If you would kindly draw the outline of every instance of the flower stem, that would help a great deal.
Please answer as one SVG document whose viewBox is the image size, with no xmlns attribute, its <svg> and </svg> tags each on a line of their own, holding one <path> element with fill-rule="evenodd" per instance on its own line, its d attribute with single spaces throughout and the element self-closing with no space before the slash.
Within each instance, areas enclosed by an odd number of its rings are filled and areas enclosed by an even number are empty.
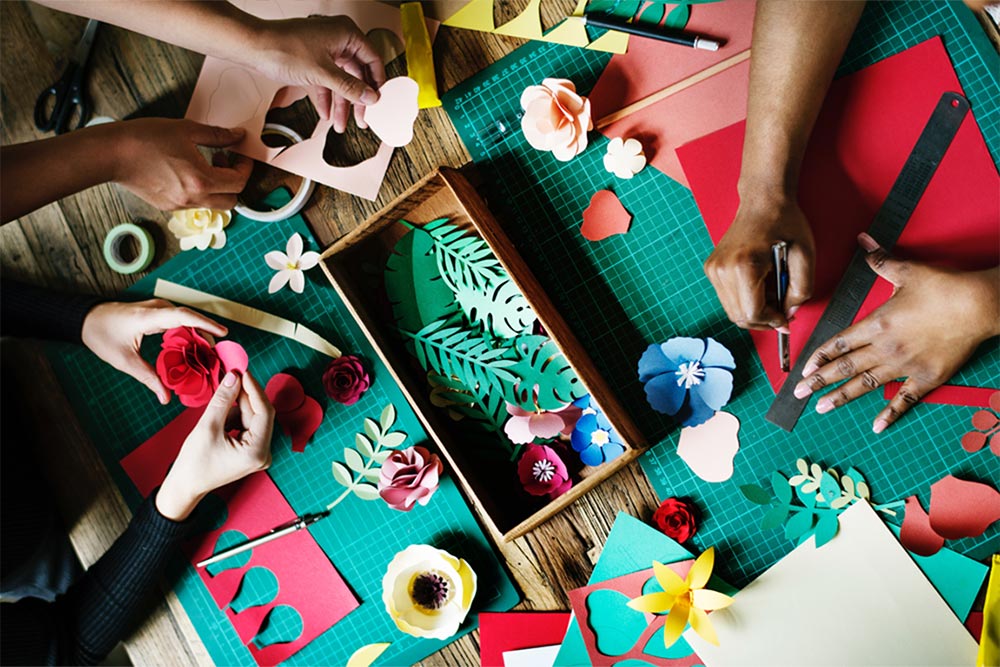
<svg viewBox="0 0 1000 667">
<path fill-rule="evenodd" d="M 363 470 L 356 473 L 357 476 L 352 479 L 352 484 L 345 489 L 336 499 L 327 506 L 327 512 L 337 505 L 352 492 L 359 482 L 363 477 L 364 473 L 370 470 L 375 460 L 374 456 L 382 451 L 382 436 L 377 441 L 372 456 L 368 460 Z"/>
</svg>

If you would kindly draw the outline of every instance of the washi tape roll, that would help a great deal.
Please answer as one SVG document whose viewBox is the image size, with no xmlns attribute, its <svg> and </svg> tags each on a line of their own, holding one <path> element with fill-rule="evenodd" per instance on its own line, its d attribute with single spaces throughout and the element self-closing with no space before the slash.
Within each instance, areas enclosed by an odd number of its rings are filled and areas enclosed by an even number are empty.
<svg viewBox="0 0 1000 667">
<path fill-rule="evenodd" d="M 284 220 L 300 212 L 305 205 L 314 190 L 315 184 L 311 179 L 303 177 L 300 186 L 289 203 L 273 211 L 258 211 L 239 204 L 235 208 L 236 213 L 249 219 L 262 222 L 276 222 Z M 294 143 L 299 143 L 303 141 L 302 136 L 287 126 L 275 123 L 266 123 L 263 128 L 262 135 L 276 135 L 285 137 Z"/>
<path fill-rule="evenodd" d="M 103 246 L 103 251 L 106 262 L 114 271 L 127 275 L 142 271 L 148 267 L 154 257 L 154 247 L 153 240 L 149 232 L 133 223 L 123 223 L 111 229 L 105 239 Z M 124 245 L 129 238 L 134 239 L 139 251 L 134 259 L 128 259 L 123 256 Z"/>
</svg>

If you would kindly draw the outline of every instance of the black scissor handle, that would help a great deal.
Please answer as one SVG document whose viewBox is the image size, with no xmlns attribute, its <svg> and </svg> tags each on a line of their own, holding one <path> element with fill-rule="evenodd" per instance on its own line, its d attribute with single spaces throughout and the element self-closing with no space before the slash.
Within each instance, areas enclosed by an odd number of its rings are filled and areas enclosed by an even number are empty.
<svg viewBox="0 0 1000 667">
<path fill-rule="evenodd" d="M 37 99 L 34 111 L 34 121 L 37 128 L 43 132 L 54 131 L 57 135 L 66 132 L 74 110 L 78 109 L 78 119 L 74 129 L 78 129 L 88 122 L 91 111 L 90 105 L 85 98 L 82 89 L 82 68 L 71 65 L 57 82 L 42 92 Z M 51 111 L 48 110 L 49 102 L 54 97 Z"/>
</svg>

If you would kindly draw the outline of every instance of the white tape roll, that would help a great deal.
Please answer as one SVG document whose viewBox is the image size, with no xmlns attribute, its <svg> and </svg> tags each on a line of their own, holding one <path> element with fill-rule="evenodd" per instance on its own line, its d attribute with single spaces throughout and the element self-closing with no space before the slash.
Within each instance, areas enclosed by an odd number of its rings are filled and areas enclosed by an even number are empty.
<svg viewBox="0 0 1000 667">
<path fill-rule="evenodd" d="M 310 197 L 316 184 L 310 179 L 303 177 L 301 184 L 290 202 L 277 210 L 269 211 L 258 211 L 239 204 L 235 208 L 236 213 L 249 219 L 262 222 L 275 222 L 287 219 L 301 211 Z M 275 123 L 266 123 L 263 128 L 263 135 L 271 134 L 285 137 L 294 143 L 299 143 L 303 141 L 302 136 L 287 126 Z"/>
</svg>

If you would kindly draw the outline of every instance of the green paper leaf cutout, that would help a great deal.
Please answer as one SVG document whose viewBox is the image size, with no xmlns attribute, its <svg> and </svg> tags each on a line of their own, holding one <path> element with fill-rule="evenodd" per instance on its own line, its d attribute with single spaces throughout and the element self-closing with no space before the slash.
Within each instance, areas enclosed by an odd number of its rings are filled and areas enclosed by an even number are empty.
<svg viewBox="0 0 1000 667">
<path fill-rule="evenodd" d="M 392 453 L 391 449 L 374 453 L 373 460 L 380 466 L 387 460 Z"/>
<path fill-rule="evenodd" d="M 373 446 L 370 440 L 362 434 L 358 433 L 355 437 L 355 445 L 358 451 L 366 458 L 372 458 L 374 451 Z"/>
<path fill-rule="evenodd" d="M 448 218 L 441 218 L 424 224 L 422 229 L 431 236 L 434 242 L 438 270 L 441 277 L 453 292 L 466 291 L 486 292 L 492 285 L 508 277 L 489 246 L 483 239 L 448 222 Z"/>
<path fill-rule="evenodd" d="M 382 447 L 390 449 L 395 449 L 401 446 L 405 442 L 407 435 L 402 432 L 393 432 L 385 435 L 380 439 L 379 443 Z"/>
<path fill-rule="evenodd" d="M 643 650 L 644 653 L 663 660 L 671 660 L 684 658 L 693 654 L 693 650 L 682 636 L 673 644 L 669 648 L 664 646 L 663 634 L 662 631 L 658 631 L 649 638 Z M 618 667 L 624 663 L 618 662 L 614 667 Z"/>
<path fill-rule="evenodd" d="M 278 580 L 271 570 L 261 566 L 257 566 L 249 569 L 244 575 L 234 598 L 227 606 L 238 614 L 250 608 L 267 604 L 275 599 L 278 593 Z"/>
<path fill-rule="evenodd" d="M 624 654 L 634 647 L 647 626 L 645 615 L 628 607 L 629 597 L 620 592 L 606 589 L 600 589 L 590 593 L 586 600 L 588 611 L 588 623 L 596 638 L 596 644 L 599 651 L 606 656 L 616 656 Z"/>
<path fill-rule="evenodd" d="M 270 610 L 265 617 L 257 634 L 252 641 L 258 650 L 268 646 L 295 641 L 302 633 L 304 626 L 302 617 L 296 609 L 288 605 L 280 604 Z"/>
<path fill-rule="evenodd" d="M 773 530 L 779 528 L 787 518 L 790 511 L 788 504 L 783 504 L 772 507 L 765 514 L 760 526 L 762 530 Z"/>
<path fill-rule="evenodd" d="M 811 509 L 815 507 L 816 503 L 816 499 L 815 490 L 806 490 L 806 484 L 805 484 L 796 488 L 796 495 L 802 504 L 806 507 Z"/>
<path fill-rule="evenodd" d="M 382 432 L 388 432 L 389 430 L 395 422 L 396 418 L 396 410 L 393 404 L 389 404 L 382 411 L 379 422 L 381 427 Z"/>
<path fill-rule="evenodd" d="M 755 484 L 746 484 L 739 487 L 744 496 L 750 501 L 759 505 L 771 505 L 773 500 L 770 494 L 761 487 Z"/>
<path fill-rule="evenodd" d="M 800 474 L 804 476 L 809 474 L 809 467 L 807 462 L 804 458 L 800 458 L 796 460 L 796 467 Z"/>
<path fill-rule="evenodd" d="M 515 338 L 513 348 L 519 360 L 510 368 L 520 379 L 506 396 L 507 401 L 518 405 L 524 410 L 535 410 L 536 406 L 543 410 L 556 410 L 581 397 L 588 392 L 556 344 L 549 338 L 539 335 L 523 335 Z"/>
<path fill-rule="evenodd" d="M 448 408 L 449 416 L 456 422 L 467 418 L 469 424 L 489 432 L 501 431 L 507 419 L 506 403 L 500 395 L 488 394 L 480 400 L 475 397 L 473 393 L 454 377 L 448 377 L 431 372 L 428 376 L 428 381 L 432 387 L 430 398 L 432 405 Z"/>
<path fill-rule="evenodd" d="M 374 441 L 378 441 L 382 435 L 382 431 L 378 423 L 369 418 L 365 418 L 363 427 L 366 434 Z"/>
<path fill-rule="evenodd" d="M 496 338 L 507 339 L 529 331 L 536 319 L 536 315 L 525 297 L 511 280 L 507 279 L 498 282 L 484 290 L 460 286 L 455 293 L 457 301 L 469 322 L 480 327 L 488 334 Z"/>
<path fill-rule="evenodd" d="M 778 502 L 785 504 L 789 504 L 792 499 L 792 488 L 788 480 L 777 471 L 772 473 L 771 480 L 772 489 Z"/>
<path fill-rule="evenodd" d="M 690 6 L 687 4 L 678 4 L 667 16 L 664 26 L 668 28 L 672 28 L 681 29 L 685 27 L 690 17 Z"/>
<path fill-rule="evenodd" d="M 369 501 L 378 499 L 380 497 L 377 489 L 374 485 L 366 483 L 358 483 L 353 489 L 354 493 L 363 500 Z"/>
<path fill-rule="evenodd" d="M 332 461 L 332 473 L 336 482 L 343 486 L 348 487 L 352 485 L 353 481 L 353 477 L 349 469 L 343 464 L 337 461 Z"/>
<path fill-rule="evenodd" d="M 355 472 L 362 472 L 365 468 L 364 458 L 355 450 L 350 448 L 344 448 L 344 457 L 348 467 Z"/>
<path fill-rule="evenodd" d="M 810 511 L 799 511 L 790 518 L 785 525 L 784 533 L 786 538 L 793 541 L 797 540 L 808 532 L 813 528 L 815 517 L 814 513 Z"/>
<path fill-rule="evenodd" d="M 205 568 L 210 577 L 214 577 L 224 571 L 241 568 L 248 563 L 252 555 L 251 549 L 208 565 Z M 229 530 L 222 533 L 218 538 L 212 553 L 217 554 L 224 550 L 245 542 L 249 539 L 244 533 L 236 530 Z"/>
<path fill-rule="evenodd" d="M 364 472 L 362 476 L 365 481 L 377 484 L 380 478 L 381 469 L 373 469 Z"/>
<path fill-rule="evenodd" d="M 837 535 L 839 528 L 838 513 L 825 513 L 819 517 L 814 533 L 815 537 L 815 546 L 819 548 L 831 540 Z"/>
<path fill-rule="evenodd" d="M 408 232 L 398 241 L 387 261 L 385 273 L 385 288 L 397 326 L 404 331 L 415 332 L 440 319 L 446 319 L 456 314 L 459 310 L 452 291 L 441 277 L 436 256 L 434 239 L 424 230 L 417 228 Z"/>
<path fill-rule="evenodd" d="M 653 25 L 658 25 L 663 19 L 666 9 L 663 3 L 657 2 L 653 2 L 643 9 L 637 19 L 640 22 Z"/>
<path fill-rule="evenodd" d="M 822 502 L 829 505 L 835 500 L 841 497 L 841 487 L 836 477 L 827 470 L 820 478 L 820 485 L 819 492 L 822 497 Z M 821 499 L 817 498 L 818 502 Z"/>
</svg>

